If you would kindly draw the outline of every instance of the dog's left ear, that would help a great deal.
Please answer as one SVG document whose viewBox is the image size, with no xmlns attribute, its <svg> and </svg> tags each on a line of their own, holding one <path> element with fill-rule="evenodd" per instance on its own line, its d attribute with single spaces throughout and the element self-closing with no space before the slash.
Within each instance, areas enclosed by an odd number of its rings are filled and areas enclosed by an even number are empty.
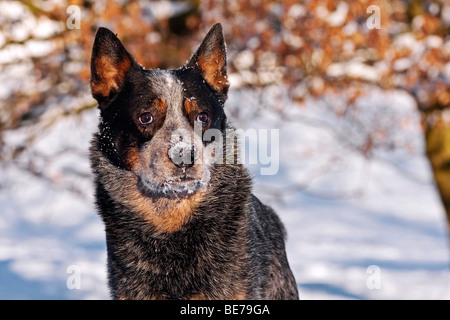
<svg viewBox="0 0 450 320">
<path fill-rule="evenodd" d="M 227 77 L 226 48 L 225 41 L 223 36 L 222 27 L 220 23 L 213 26 L 205 37 L 202 43 L 190 60 L 186 66 L 198 70 L 205 80 L 215 92 L 219 98 L 224 101 L 226 100 L 229 84 Z"/>
</svg>

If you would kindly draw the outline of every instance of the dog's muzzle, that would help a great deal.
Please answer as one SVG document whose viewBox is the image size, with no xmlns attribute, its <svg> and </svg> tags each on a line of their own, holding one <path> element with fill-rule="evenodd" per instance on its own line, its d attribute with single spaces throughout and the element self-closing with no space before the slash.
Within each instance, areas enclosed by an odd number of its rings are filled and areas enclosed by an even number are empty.
<svg viewBox="0 0 450 320">
<path fill-rule="evenodd" d="M 198 158 L 198 154 L 197 150 L 194 145 L 190 144 L 180 141 L 173 145 L 168 151 L 169 160 L 178 167 L 183 168 L 192 167 Z"/>
</svg>

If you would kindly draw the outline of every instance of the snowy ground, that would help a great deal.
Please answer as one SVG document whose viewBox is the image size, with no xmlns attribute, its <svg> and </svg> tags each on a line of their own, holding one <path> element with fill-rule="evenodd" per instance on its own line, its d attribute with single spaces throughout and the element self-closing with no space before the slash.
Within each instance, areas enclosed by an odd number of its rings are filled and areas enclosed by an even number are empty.
<svg viewBox="0 0 450 320">
<path fill-rule="evenodd" d="M 335 119 L 323 107 L 311 105 L 291 113 L 284 120 L 274 114 L 254 108 L 274 95 L 269 94 L 260 101 L 253 93 L 233 91 L 227 108 L 237 128 L 272 128 L 280 130 L 279 158 L 280 166 L 277 175 L 261 176 L 259 170 L 262 165 L 249 166 L 255 177 L 255 192 L 263 201 L 272 205 L 285 223 L 288 232 L 287 253 L 303 299 L 450 299 L 449 254 L 445 216 L 430 175 L 430 169 L 423 155 L 423 146 L 414 107 L 405 97 L 393 96 L 388 98 L 399 101 L 388 113 L 370 99 L 366 110 L 370 121 L 384 115 L 386 120 L 407 115 L 411 118 L 407 127 L 390 133 L 409 140 L 415 148 L 415 152 L 378 152 L 375 158 L 366 158 L 354 150 L 349 142 L 341 139 L 337 133 L 347 132 L 349 124 Z M 103 226 L 94 209 L 87 152 L 91 134 L 96 130 L 97 114 L 94 110 L 74 119 L 64 120 L 51 130 L 41 132 L 32 149 L 26 155 L 32 159 L 34 152 L 47 155 L 47 162 L 35 164 L 45 169 L 51 181 L 24 172 L 11 165 L 0 163 L 0 299 L 108 299 L 105 270 L 106 257 Z M 10 144 L 20 143 L 31 131 L 23 130 L 6 134 L 6 139 Z M 62 186 L 72 186 L 83 191 L 79 195 L 63 190 Z"/>
</svg>

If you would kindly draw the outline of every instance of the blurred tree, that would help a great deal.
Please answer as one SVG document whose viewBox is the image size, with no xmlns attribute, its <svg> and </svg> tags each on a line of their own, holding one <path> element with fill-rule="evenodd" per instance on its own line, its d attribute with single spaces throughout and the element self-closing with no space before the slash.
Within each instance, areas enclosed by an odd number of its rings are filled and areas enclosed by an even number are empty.
<svg viewBox="0 0 450 320">
<path fill-rule="evenodd" d="M 373 122 L 368 128 L 358 117 L 359 102 L 376 89 L 405 91 L 415 100 L 422 119 L 427 153 L 443 203 L 450 222 L 450 156 L 450 35 L 450 4 L 444 0 L 348 0 L 304 1 L 297 0 L 275 1 L 258 0 L 126 1 L 62 1 L 24 0 L 20 2 L 0 2 L 0 65 L 7 87 L 0 91 L 0 157 L 4 160 L 15 158 L 24 148 L 7 148 L 1 143 L 3 131 L 38 122 L 46 111 L 56 106 L 60 112 L 54 117 L 47 118 L 49 125 L 59 117 L 73 115 L 95 107 L 88 88 L 90 51 L 96 29 L 100 26 L 108 27 L 116 32 L 138 61 L 148 68 L 173 67 L 183 64 L 202 35 L 213 23 L 222 22 L 228 45 L 230 78 L 236 86 L 254 88 L 283 83 L 289 90 L 290 98 L 301 105 L 304 100 L 328 97 L 328 101 L 341 101 L 329 104 L 336 116 L 349 119 L 363 130 L 355 148 L 369 158 L 376 148 L 394 148 L 399 146 L 389 140 L 389 125 Z M 70 28 L 71 14 L 67 9 L 71 4 L 80 8 L 80 29 Z M 22 75 L 24 69 L 27 73 L 26 82 Z"/>
<path fill-rule="evenodd" d="M 13 74 L 17 66 L 26 66 L 32 69 L 28 74 L 27 82 L 33 85 L 27 86 L 13 85 L 2 98 L 0 125 L 0 131 L 22 125 L 28 120 L 36 120 L 47 109 L 56 103 L 60 103 L 69 96 L 78 96 L 86 91 L 90 72 L 89 68 L 90 52 L 95 32 L 99 26 L 106 26 L 116 32 L 138 61 L 148 68 L 179 66 L 181 57 L 189 57 L 191 49 L 184 39 L 197 30 L 200 22 L 198 14 L 198 1 L 187 1 L 177 2 L 163 1 L 149 2 L 132 0 L 126 1 L 56 1 L 24 0 L 19 2 L 13 1 L 2 2 L 1 6 L 5 9 L 0 15 L 0 49 L 3 53 L 0 65 L 4 74 Z M 92 99 L 88 104 L 76 110 L 81 111 L 95 106 Z M 79 11 L 71 11 L 68 6 L 75 6 Z M 78 24 L 73 22 L 79 20 Z"/>
</svg>

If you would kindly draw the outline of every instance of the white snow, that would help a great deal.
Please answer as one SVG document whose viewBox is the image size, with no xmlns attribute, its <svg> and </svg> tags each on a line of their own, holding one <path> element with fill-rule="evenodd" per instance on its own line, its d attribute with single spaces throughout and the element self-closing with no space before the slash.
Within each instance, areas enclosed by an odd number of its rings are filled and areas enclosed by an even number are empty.
<svg viewBox="0 0 450 320">
<path fill-rule="evenodd" d="M 342 1 L 340 2 L 339 2 L 336 8 L 336 11 L 332 12 L 329 12 L 325 5 L 320 5 L 316 8 L 316 12 L 317 16 L 321 18 L 322 20 L 327 21 L 328 24 L 332 26 L 342 26 L 346 20 L 349 9 L 349 7 L 347 3 Z"/>
<path fill-rule="evenodd" d="M 233 58 L 233 63 L 236 67 L 238 70 L 242 70 L 251 68 L 254 64 L 255 62 L 255 58 L 253 52 L 250 50 L 244 50 L 240 52 Z"/>
<path fill-rule="evenodd" d="M 307 12 L 303 5 L 297 4 L 293 4 L 290 8 L 288 12 L 288 16 L 294 19 L 297 19 L 304 16 Z"/>
<path fill-rule="evenodd" d="M 148 2 L 143 2 L 142 5 L 148 9 L 151 13 L 157 20 L 161 20 L 176 16 L 185 12 L 189 10 L 191 7 L 190 3 L 186 2 L 176 2 L 165 0 L 159 0 L 146 3 Z"/>
<path fill-rule="evenodd" d="M 362 79 L 375 82 L 380 79 L 381 75 L 379 69 L 373 66 L 369 66 L 359 59 L 354 59 L 347 62 L 342 62 L 332 63 L 327 69 L 327 75 L 334 77 L 341 77 L 346 75 L 353 78 Z"/>
<path fill-rule="evenodd" d="M 174 82 L 175 81 L 173 76 L 171 74 L 167 73 L 165 73 L 164 79 L 165 79 L 167 86 L 170 89 L 171 88 Z"/>
</svg>

